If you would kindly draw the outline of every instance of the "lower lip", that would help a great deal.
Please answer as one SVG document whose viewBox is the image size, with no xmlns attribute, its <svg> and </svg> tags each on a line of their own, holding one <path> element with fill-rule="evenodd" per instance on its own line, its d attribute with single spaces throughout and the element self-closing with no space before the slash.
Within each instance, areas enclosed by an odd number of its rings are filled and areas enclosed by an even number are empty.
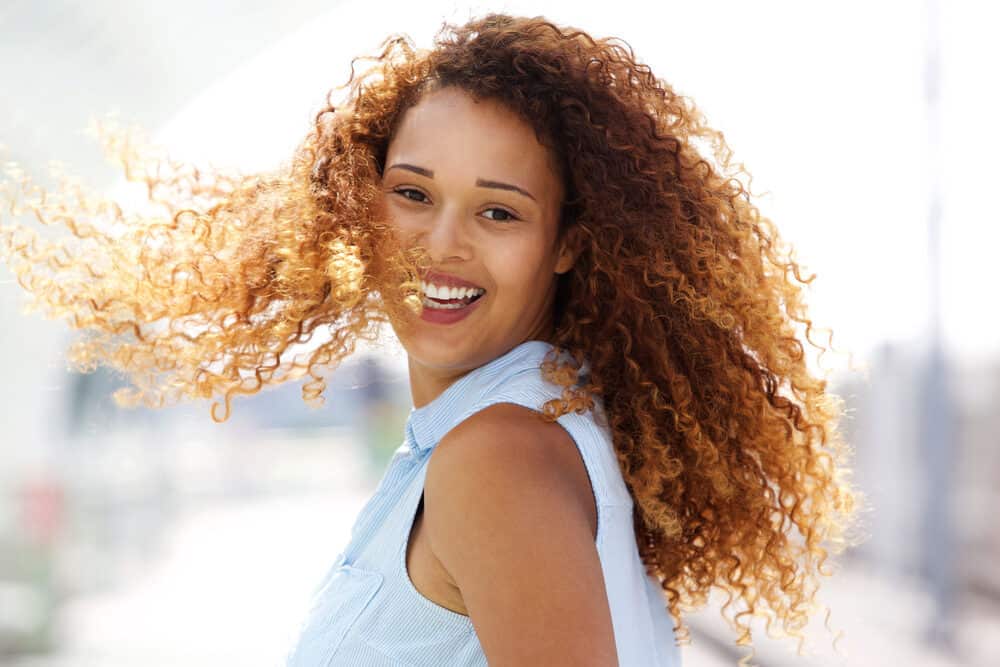
<svg viewBox="0 0 1000 667">
<path fill-rule="evenodd" d="M 440 309 L 424 306 L 421 319 L 425 321 L 437 324 L 451 324 L 459 321 L 463 319 L 476 309 L 481 302 L 486 298 L 485 294 L 466 306 L 461 308 L 449 309 Z"/>
</svg>

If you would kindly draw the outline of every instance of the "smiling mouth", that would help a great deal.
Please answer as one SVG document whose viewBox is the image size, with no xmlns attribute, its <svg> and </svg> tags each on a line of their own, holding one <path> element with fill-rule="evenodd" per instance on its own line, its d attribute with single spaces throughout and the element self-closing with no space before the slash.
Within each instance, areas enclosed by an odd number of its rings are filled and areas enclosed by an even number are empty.
<svg viewBox="0 0 1000 667">
<path fill-rule="evenodd" d="M 439 299 L 424 295 L 423 300 L 424 307 L 441 310 L 458 309 L 466 307 L 481 298 L 485 292 L 472 296 L 463 298 L 449 299 Z"/>
</svg>

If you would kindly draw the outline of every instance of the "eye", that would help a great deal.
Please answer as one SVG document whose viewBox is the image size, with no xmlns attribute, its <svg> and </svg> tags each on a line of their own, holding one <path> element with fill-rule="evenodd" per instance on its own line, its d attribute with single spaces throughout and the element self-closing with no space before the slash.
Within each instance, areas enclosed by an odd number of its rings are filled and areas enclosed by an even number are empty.
<svg viewBox="0 0 1000 667">
<path fill-rule="evenodd" d="M 519 219 L 514 214 L 502 208 L 493 207 L 486 210 L 489 211 L 497 211 L 508 216 L 505 218 L 488 218 L 498 222 L 509 222 Z"/>
<path fill-rule="evenodd" d="M 423 200 L 411 198 L 404 193 L 415 193 L 421 197 L 425 197 L 424 193 L 414 189 L 410 188 L 398 188 L 392 191 L 399 194 L 406 198 L 419 203 L 423 203 Z"/>
</svg>

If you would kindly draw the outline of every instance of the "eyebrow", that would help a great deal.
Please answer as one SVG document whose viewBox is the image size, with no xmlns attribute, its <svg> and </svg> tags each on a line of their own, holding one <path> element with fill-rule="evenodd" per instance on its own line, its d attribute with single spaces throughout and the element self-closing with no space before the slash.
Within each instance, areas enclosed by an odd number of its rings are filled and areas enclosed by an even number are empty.
<svg viewBox="0 0 1000 667">
<path fill-rule="evenodd" d="M 514 191 L 519 193 L 537 202 L 534 196 L 527 191 L 518 186 L 512 184 L 479 178 L 476 181 L 476 186 Z M 429 178 L 433 179 L 434 175 L 433 171 L 425 168 L 410 164 L 404 163 L 396 163 L 389 167 L 386 171 L 395 168 L 399 168 L 411 171 Z"/>
</svg>

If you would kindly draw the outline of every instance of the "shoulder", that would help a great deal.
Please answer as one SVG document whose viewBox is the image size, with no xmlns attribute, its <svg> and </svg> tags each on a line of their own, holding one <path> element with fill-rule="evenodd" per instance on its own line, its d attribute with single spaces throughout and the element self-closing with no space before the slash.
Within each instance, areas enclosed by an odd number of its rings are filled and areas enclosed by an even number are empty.
<svg viewBox="0 0 1000 667">
<path fill-rule="evenodd" d="M 595 503 L 588 484 L 582 494 L 579 473 L 586 474 L 572 438 L 559 423 L 544 423 L 535 411 L 515 404 L 497 403 L 479 411 L 451 430 L 436 446 L 428 465 L 424 488 L 424 516 L 429 546 L 459 590 L 491 664 L 612 664 L 615 646 L 608 601 L 590 517 Z M 566 463 L 576 456 L 578 468 Z"/>
<path fill-rule="evenodd" d="M 536 506 L 540 502 L 550 503 L 564 515 L 571 513 L 587 517 L 593 515 L 596 523 L 595 501 L 587 472 L 575 442 L 565 428 L 558 423 L 544 421 L 537 411 L 515 403 L 498 402 L 476 412 L 457 425 L 443 437 L 436 447 L 429 462 L 425 485 L 444 497 L 460 491 L 463 480 L 474 479 L 488 485 L 497 493 L 511 494 L 508 502 Z"/>
</svg>

